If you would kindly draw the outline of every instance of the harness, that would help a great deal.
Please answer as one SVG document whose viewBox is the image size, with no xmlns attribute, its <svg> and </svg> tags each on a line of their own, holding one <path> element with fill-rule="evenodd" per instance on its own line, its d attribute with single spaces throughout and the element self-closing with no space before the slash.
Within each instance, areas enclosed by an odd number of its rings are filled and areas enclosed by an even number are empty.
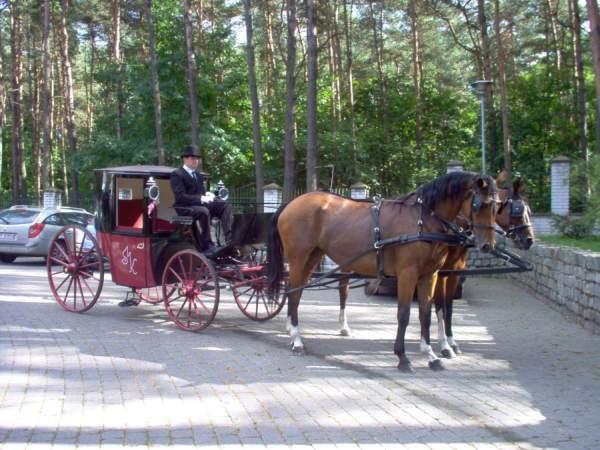
<svg viewBox="0 0 600 450">
<path fill-rule="evenodd" d="M 417 232 L 399 235 L 381 240 L 380 214 L 384 200 L 379 197 L 374 197 L 374 202 L 370 209 L 373 226 L 373 246 L 345 262 L 322 274 L 311 283 L 293 288 L 286 291 L 287 294 L 308 287 L 318 287 L 327 285 L 342 279 L 350 278 L 350 274 L 338 274 L 343 268 L 349 266 L 372 251 L 376 251 L 377 267 L 377 279 L 379 283 L 386 277 L 384 267 L 383 248 L 391 246 L 404 245 L 415 242 L 440 242 L 455 246 L 471 246 L 473 242 L 473 236 L 461 227 L 438 216 L 433 210 L 429 210 L 429 216 L 442 225 L 444 232 L 431 232 L 423 231 L 424 223 L 423 217 L 424 211 L 424 204 L 422 198 L 417 196 L 414 204 L 418 206 Z M 472 199 L 470 224 L 475 227 L 496 229 L 494 226 L 474 224 L 472 220 L 473 211 L 477 212 L 482 207 L 483 203 L 478 193 L 474 193 Z M 413 196 L 410 195 L 400 200 L 393 200 L 392 202 L 409 205 L 406 200 Z M 333 280 L 323 281 L 328 278 L 334 278 Z"/>
<path fill-rule="evenodd" d="M 455 234 L 448 234 L 448 232 L 429 232 L 423 231 L 424 222 L 423 219 L 423 211 L 424 207 L 422 198 L 418 196 L 415 203 L 418 208 L 417 233 L 404 234 L 385 239 L 381 239 L 380 214 L 383 202 L 381 198 L 375 196 L 373 206 L 370 208 L 373 225 L 373 237 L 374 239 L 373 248 L 376 252 L 377 264 L 377 278 L 385 278 L 383 251 L 385 247 L 396 245 L 403 245 L 415 242 L 443 242 L 449 245 L 465 245 L 471 238 L 462 228 L 451 222 L 445 220 L 436 215 L 434 211 L 430 211 L 429 215 L 441 223 L 444 229 L 452 231 Z"/>
<path fill-rule="evenodd" d="M 499 215 L 507 205 L 510 207 L 509 222 L 509 227 L 506 236 L 510 238 L 515 238 L 518 231 L 525 228 L 531 228 L 532 224 L 521 223 L 513 225 L 512 223 L 513 219 L 519 220 L 519 222 L 522 222 L 524 217 L 527 206 L 521 198 L 517 198 L 509 197 L 503 202 L 498 211 Z"/>
</svg>

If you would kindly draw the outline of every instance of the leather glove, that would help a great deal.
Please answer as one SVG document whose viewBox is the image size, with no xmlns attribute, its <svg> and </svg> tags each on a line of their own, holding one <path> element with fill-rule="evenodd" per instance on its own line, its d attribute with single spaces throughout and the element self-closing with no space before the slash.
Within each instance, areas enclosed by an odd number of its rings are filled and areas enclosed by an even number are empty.
<svg viewBox="0 0 600 450">
<path fill-rule="evenodd" d="M 201 196 L 201 202 L 207 204 L 208 204 L 213 202 L 215 197 L 214 193 L 210 192 L 205 193 L 207 194 Z"/>
</svg>

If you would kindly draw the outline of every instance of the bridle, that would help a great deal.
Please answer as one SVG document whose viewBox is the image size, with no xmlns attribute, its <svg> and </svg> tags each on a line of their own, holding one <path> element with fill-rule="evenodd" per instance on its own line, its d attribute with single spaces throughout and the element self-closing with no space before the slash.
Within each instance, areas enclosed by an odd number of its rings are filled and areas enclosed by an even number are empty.
<svg viewBox="0 0 600 450">
<path fill-rule="evenodd" d="M 530 209 L 527 203 L 521 197 L 514 197 L 512 193 L 501 205 L 497 213 L 499 216 L 506 207 L 510 207 L 509 218 L 509 226 L 507 231 L 506 229 L 506 236 L 512 239 L 517 237 L 517 232 L 523 229 L 530 228 L 532 227 L 531 223 L 525 223 L 525 215 Z"/>
<path fill-rule="evenodd" d="M 483 206 L 491 203 L 492 213 L 494 216 L 498 213 L 496 211 L 497 197 L 497 193 L 498 192 L 494 191 L 490 194 L 495 198 L 490 202 L 484 202 L 479 192 L 473 191 L 473 195 L 471 201 L 471 206 L 470 211 L 469 218 L 464 217 L 461 212 L 456 218 L 460 218 L 464 220 L 468 223 L 467 229 L 475 229 L 494 230 L 496 229 L 495 224 L 487 225 L 489 224 L 482 224 L 476 223 L 474 219 L 474 215 L 480 212 Z"/>
</svg>

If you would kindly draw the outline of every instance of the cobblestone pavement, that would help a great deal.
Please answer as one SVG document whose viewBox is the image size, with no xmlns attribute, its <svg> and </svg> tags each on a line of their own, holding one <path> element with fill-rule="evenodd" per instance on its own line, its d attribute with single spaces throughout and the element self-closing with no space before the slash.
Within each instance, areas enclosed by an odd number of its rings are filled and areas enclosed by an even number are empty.
<svg viewBox="0 0 600 450">
<path fill-rule="evenodd" d="M 108 282 L 98 303 L 87 314 L 66 313 L 52 300 L 42 262 L 18 259 L 14 264 L 0 264 L 0 448 L 102 448 L 179 446 L 332 448 L 489 449 L 525 448 L 600 449 L 600 337 L 590 333 L 508 280 L 473 278 L 465 285 L 465 299 L 456 302 L 455 334 L 465 354 L 446 362 L 447 371 L 430 372 L 424 356 L 418 353 L 418 316 L 413 308 L 407 346 L 416 372 L 410 375 L 398 373 L 392 350 L 396 319 L 394 299 L 384 297 L 366 298 L 358 288 L 349 299 L 350 338 L 337 335 L 337 298 L 334 291 L 307 292 L 299 310 L 307 350 L 306 356 L 292 356 L 284 330 L 285 313 L 267 323 L 256 323 L 244 318 L 228 295 L 223 295 L 216 321 L 201 333 L 186 333 L 173 327 L 161 306 L 116 307 L 127 291 Z M 433 339 L 437 334 L 434 320 Z"/>
</svg>

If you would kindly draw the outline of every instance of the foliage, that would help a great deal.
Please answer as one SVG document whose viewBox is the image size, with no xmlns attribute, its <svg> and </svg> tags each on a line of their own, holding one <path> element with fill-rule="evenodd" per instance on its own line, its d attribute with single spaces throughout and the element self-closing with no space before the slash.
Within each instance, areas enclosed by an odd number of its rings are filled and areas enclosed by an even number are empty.
<svg viewBox="0 0 600 450">
<path fill-rule="evenodd" d="M 581 238 L 567 237 L 563 236 L 551 235 L 543 235 L 541 236 L 535 236 L 540 240 L 547 243 L 552 244 L 574 247 L 586 250 L 592 250 L 590 251 L 600 252 L 600 237 L 596 236 L 588 236 Z"/>
</svg>

